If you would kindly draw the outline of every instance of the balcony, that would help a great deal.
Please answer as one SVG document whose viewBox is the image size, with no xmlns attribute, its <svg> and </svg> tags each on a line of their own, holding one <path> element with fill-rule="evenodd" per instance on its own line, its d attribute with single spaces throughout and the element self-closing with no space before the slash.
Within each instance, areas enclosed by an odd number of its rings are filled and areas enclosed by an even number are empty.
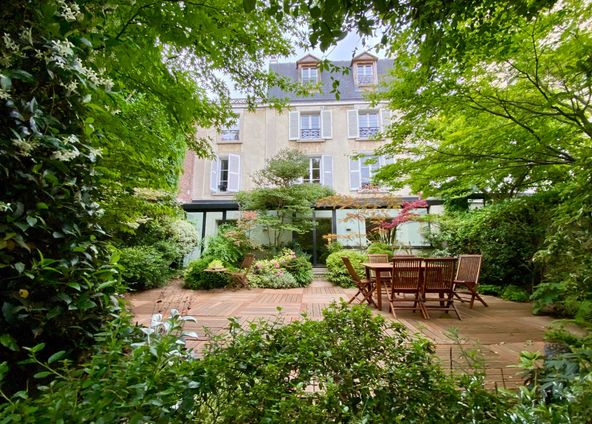
<svg viewBox="0 0 592 424">
<path fill-rule="evenodd" d="M 239 130 L 233 130 L 229 129 L 231 130 L 222 130 L 221 133 L 221 140 L 224 141 L 238 141 L 239 139 Z"/>
<path fill-rule="evenodd" d="M 379 127 L 359 127 L 359 137 L 362 138 L 370 138 L 374 137 L 378 132 L 379 134 Z"/>
<path fill-rule="evenodd" d="M 320 128 L 315 128 L 317 129 L 301 129 L 300 135 L 300 139 L 320 139 L 321 137 L 321 133 Z"/>
<path fill-rule="evenodd" d="M 357 80 L 358 78 L 358 85 L 367 85 L 372 84 L 374 83 L 374 79 L 373 75 L 358 75 Z"/>
</svg>

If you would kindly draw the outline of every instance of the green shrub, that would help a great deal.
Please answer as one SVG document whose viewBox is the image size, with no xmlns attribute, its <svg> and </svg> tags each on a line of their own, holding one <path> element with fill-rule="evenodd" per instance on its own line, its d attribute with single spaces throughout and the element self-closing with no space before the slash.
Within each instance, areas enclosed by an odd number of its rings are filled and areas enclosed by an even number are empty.
<svg viewBox="0 0 592 424">
<path fill-rule="evenodd" d="M 509 285 L 505 287 L 504 286 L 501 296 L 502 299 L 511 301 L 520 302 L 529 302 L 530 295 L 524 288 L 514 285 Z"/>
<path fill-rule="evenodd" d="M 342 287 L 353 287 L 354 284 L 346 267 L 341 258 L 344 256 L 348 257 L 357 273 L 362 278 L 365 272 L 364 267 L 360 264 L 368 260 L 366 255 L 353 250 L 342 250 L 333 253 L 328 256 L 326 265 L 328 269 L 328 280 Z"/>
<path fill-rule="evenodd" d="M 225 287 L 230 281 L 230 275 L 224 272 L 206 272 L 205 269 L 209 267 L 211 262 L 219 259 L 208 256 L 204 256 L 191 262 L 188 266 L 184 274 L 184 287 L 191 289 L 203 289 L 205 290 Z"/>
<path fill-rule="evenodd" d="M 500 285 L 517 285 L 523 287 L 529 291 L 542 280 L 542 265 L 533 261 L 533 256 L 543 245 L 549 222 L 549 206 L 552 201 L 545 196 L 532 196 L 495 203 L 482 208 L 463 213 L 448 213 L 438 219 L 438 225 L 432 226 L 438 229 L 429 235 L 430 240 L 436 249 L 448 256 L 456 256 L 460 254 L 479 253 L 483 255 L 483 261 L 480 279 L 482 283 Z"/>
<path fill-rule="evenodd" d="M 121 273 L 123 281 L 129 289 L 138 290 L 159 287 L 163 286 L 171 275 L 168 261 L 154 246 L 138 246 L 124 248 L 119 250 L 120 259 L 119 263 L 123 268 Z"/>
<path fill-rule="evenodd" d="M 488 295 L 501 296 L 501 292 L 502 293 L 504 288 L 502 286 L 487 284 L 480 284 L 478 287 L 478 292 L 482 294 Z"/>
<path fill-rule="evenodd" d="M 173 268 L 177 268 L 182 262 L 183 257 L 183 253 L 179 245 L 169 240 L 162 240 L 157 242 L 152 245 L 161 255 L 166 262 L 168 263 L 168 267 Z"/>
<path fill-rule="evenodd" d="M 367 254 L 388 254 L 392 257 L 393 251 L 393 250 L 388 244 L 379 242 L 373 242 L 368 246 L 367 250 Z"/>
<path fill-rule="evenodd" d="M 216 235 L 208 238 L 207 245 L 203 255 L 206 256 L 220 259 L 226 264 L 238 266 L 244 255 L 250 251 L 253 247 L 245 232 L 235 226 L 228 224 L 220 225 Z"/>
<path fill-rule="evenodd" d="M 181 334 L 178 319 L 141 332 L 122 320 L 117 320 L 101 336 L 96 350 L 81 367 L 60 369 L 53 383 L 34 398 L 16 397 L 0 406 L 3 423 L 74 422 L 146 422 L 169 423 L 206 422 L 226 423 L 341 422 L 409 422 L 413 423 L 500 422 L 508 406 L 503 397 L 482 389 L 483 380 L 475 376 L 473 383 L 459 388 L 451 377 L 439 367 L 432 344 L 423 338 L 411 337 L 403 326 L 373 315 L 369 308 L 340 305 L 324 311 L 322 320 L 305 319 L 288 324 L 263 322 L 253 323 L 246 328 L 236 320 L 230 321 L 230 331 L 214 338 L 201 359 L 192 358 L 178 341 Z"/>
<path fill-rule="evenodd" d="M 298 287 L 305 287 L 309 285 L 313 280 L 313 276 L 312 265 L 309 260 L 306 256 L 296 256 L 283 264 L 283 268 L 287 270 L 295 279 Z"/>
<path fill-rule="evenodd" d="M 280 269 L 275 272 L 264 272 L 252 273 L 248 275 L 249 286 L 263 288 L 273 288 L 277 289 L 282 288 L 296 288 L 300 286 L 292 274 L 282 269 Z"/>
</svg>

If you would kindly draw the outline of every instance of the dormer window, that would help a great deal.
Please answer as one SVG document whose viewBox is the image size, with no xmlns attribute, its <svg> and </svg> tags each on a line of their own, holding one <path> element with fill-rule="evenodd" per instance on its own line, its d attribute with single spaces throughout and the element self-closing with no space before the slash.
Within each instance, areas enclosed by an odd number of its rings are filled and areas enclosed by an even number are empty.
<svg viewBox="0 0 592 424">
<path fill-rule="evenodd" d="M 305 66 L 301 67 L 300 72 L 301 82 L 304 84 L 316 84 L 318 81 L 318 70 L 316 66 Z"/>
<path fill-rule="evenodd" d="M 316 85 L 319 81 L 319 66 L 320 60 L 316 57 L 312 55 L 308 54 L 300 59 L 296 62 L 298 73 L 299 82 L 306 85 Z"/>
<path fill-rule="evenodd" d="M 374 84 L 374 67 L 373 63 L 356 63 L 357 73 L 357 85 L 365 85 Z"/>
<path fill-rule="evenodd" d="M 352 59 L 353 76 L 355 85 L 358 86 L 368 86 L 377 84 L 377 64 L 378 58 L 370 53 L 365 52 Z"/>
</svg>

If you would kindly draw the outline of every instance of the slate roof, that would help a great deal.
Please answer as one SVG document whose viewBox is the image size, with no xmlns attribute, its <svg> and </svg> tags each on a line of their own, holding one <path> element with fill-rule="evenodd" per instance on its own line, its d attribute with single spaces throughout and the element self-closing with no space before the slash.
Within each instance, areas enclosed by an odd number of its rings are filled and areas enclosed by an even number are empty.
<svg viewBox="0 0 592 424">
<path fill-rule="evenodd" d="M 288 98 L 290 102 L 330 101 L 335 100 L 335 94 L 331 93 L 332 85 L 331 75 L 327 70 L 320 73 L 322 83 L 320 92 L 309 96 L 297 96 L 296 94 L 286 92 L 276 87 L 270 89 L 268 94 L 272 97 L 281 98 Z M 349 73 L 345 74 L 338 72 L 331 73 L 339 82 L 340 100 L 344 101 L 353 100 L 364 100 L 364 94 L 365 90 L 355 85 L 353 78 L 353 69 L 351 61 L 331 61 L 336 66 L 349 68 Z M 296 81 L 298 80 L 298 71 L 296 63 L 274 63 L 270 64 L 270 70 L 290 78 Z M 377 70 L 379 81 L 386 77 L 390 68 L 392 68 L 393 63 L 393 59 L 379 59 L 377 62 Z"/>
</svg>

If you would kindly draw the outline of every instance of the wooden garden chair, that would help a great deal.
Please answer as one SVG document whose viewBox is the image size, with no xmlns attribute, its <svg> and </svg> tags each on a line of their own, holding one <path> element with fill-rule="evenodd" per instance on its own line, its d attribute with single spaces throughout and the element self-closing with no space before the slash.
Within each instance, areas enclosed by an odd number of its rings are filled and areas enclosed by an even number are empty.
<svg viewBox="0 0 592 424">
<path fill-rule="evenodd" d="M 478 299 L 486 308 L 488 305 L 482 298 L 477 291 L 482 260 L 482 255 L 459 255 L 456 275 L 454 279 L 454 294 L 462 302 L 466 301 L 470 303 L 470 308 L 473 308 L 474 300 Z M 466 299 L 460 296 L 460 294 L 469 295 L 471 299 Z M 461 287 L 461 291 L 457 289 Z"/>
<path fill-rule="evenodd" d="M 413 310 L 414 312 L 419 308 L 423 317 L 427 319 L 427 314 L 422 302 L 422 259 L 415 257 L 396 257 L 391 261 L 393 262 L 391 285 L 388 297 L 389 301 L 389 309 L 396 319 L 396 310 Z M 404 295 L 410 294 L 414 297 L 411 299 Z"/>
<path fill-rule="evenodd" d="M 231 284 L 236 287 L 248 288 L 248 279 L 247 277 L 253 264 L 255 257 L 253 254 L 246 254 L 241 264 L 239 271 L 229 273 L 231 280 Z"/>
<path fill-rule="evenodd" d="M 428 310 L 441 310 L 446 312 L 453 310 L 460 321 L 461 317 L 454 303 L 454 270 L 456 258 L 424 258 L 423 281 L 423 305 L 428 319 L 429 317 Z"/>
<path fill-rule="evenodd" d="M 368 254 L 368 263 L 389 263 L 389 254 Z M 391 272 L 389 271 L 381 271 L 381 282 L 383 283 L 382 288 L 385 295 L 388 295 L 389 286 L 390 288 Z M 373 278 L 374 270 L 371 275 Z"/>
<path fill-rule="evenodd" d="M 359 300 L 361 304 L 365 300 L 369 304 L 376 306 L 372 296 L 375 288 L 374 282 L 370 279 L 361 279 L 352 265 L 350 259 L 344 256 L 342 259 L 349 273 L 352 280 L 355 284 L 358 290 L 354 296 L 347 303 L 352 303 L 360 294 L 363 298 Z"/>
</svg>

